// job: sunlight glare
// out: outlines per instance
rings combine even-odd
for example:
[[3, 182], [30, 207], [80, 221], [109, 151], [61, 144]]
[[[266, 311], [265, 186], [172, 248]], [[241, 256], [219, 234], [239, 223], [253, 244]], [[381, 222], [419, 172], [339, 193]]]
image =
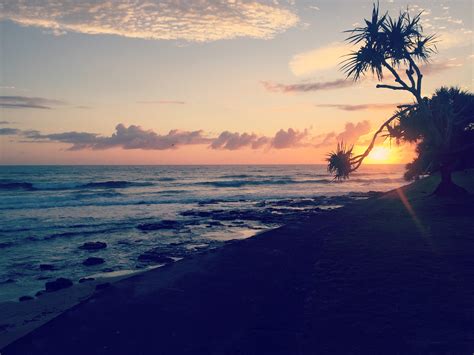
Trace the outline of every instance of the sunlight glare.
[[368, 156], [368, 160], [379, 163], [384, 163], [382, 162], [388, 163], [390, 156], [390, 149], [382, 146], [379, 146], [374, 148]]

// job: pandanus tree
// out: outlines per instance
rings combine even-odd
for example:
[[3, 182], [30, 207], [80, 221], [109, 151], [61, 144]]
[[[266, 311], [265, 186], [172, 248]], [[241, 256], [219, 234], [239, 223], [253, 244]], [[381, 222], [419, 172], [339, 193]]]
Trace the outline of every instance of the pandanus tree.
[[441, 175], [441, 182], [435, 191], [436, 195], [457, 195], [466, 193], [463, 189], [452, 182], [451, 172], [458, 168], [474, 167], [474, 95], [456, 88], [443, 88], [437, 89], [432, 97], [426, 100], [426, 105], [430, 115], [426, 115], [419, 106], [413, 106], [398, 116], [390, 128], [390, 136], [398, 141], [412, 142], [417, 143], [416, 151], [417, 155], [411, 163], [407, 164], [405, 176], [407, 180], [415, 179], [422, 175], [434, 173], [439, 171]]
[[[327, 159], [329, 172], [333, 173], [338, 180], [349, 178], [350, 174], [357, 170], [372, 150], [377, 140], [382, 134], [387, 137], [414, 142], [426, 145], [431, 139], [426, 137], [430, 134], [437, 134], [440, 140], [449, 138], [452, 143], [452, 124], [455, 120], [451, 118], [447, 119], [444, 126], [445, 131], [441, 133], [440, 126], [436, 129], [432, 110], [434, 102], [439, 102], [438, 97], [431, 100], [422, 96], [422, 85], [423, 75], [420, 68], [422, 64], [427, 63], [436, 51], [436, 39], [434, 35], [424, 35], [420, 21], [422, 12], [412, 17], [408, 10], [400, 13], [395, 19], [387, 14], [380, 14], [379, 6], [374, 4], [371, 18], [365, 20], [365, 26], [346, 31], [349, 35], [346, 41], [360, 48], [347, 55], [346, 59], [340, 64], [348, 79], [357, 81], [370, 72], [381, 82], [391, 75], [392, 83], [377, 83], [376, 88], [404, 91], [411, 95], [414, 102], [409, 105], [401, 105], [393, 115], [384, 122], [374, 134], [370, 143], [365, 151], [358, 155], [353, 155], [353, 146], [347, 146], [342, 142], [338, 143], [337, 149], [329, 154]], [[452, 185], [451, 172], [452, 164], [448, 162], [450, 154], [445, 154], [446, 158], [438, 160], [436, 164], [431, 164], [426, 173], [433, 172], [439, 170], [444, 171], [443, 182]], [[403, 127], [407, 127], [407, 122], [411, 122], [414, 116], [424, 117], [423, 123], [426, 127], [433, 126], [420, 133], [413, 139], [406, 135]], [[438, 150], [451, 144], [445, 140], [443, 144], [437, 144]], [[442, 103], [446, 105], [452, 105], [452, 101]], [[419, 145], [419, 150], [424, 147]]]

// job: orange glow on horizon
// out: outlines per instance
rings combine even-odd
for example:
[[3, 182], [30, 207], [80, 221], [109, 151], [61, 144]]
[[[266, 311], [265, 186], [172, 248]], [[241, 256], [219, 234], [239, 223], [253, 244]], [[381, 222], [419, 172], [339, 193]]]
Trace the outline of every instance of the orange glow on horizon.
[[391, 157], [391, 152], [389, 148], [381, 146], [376, 146], [367, 157], [368, 161], [372, 161], [378, 163], [390, 163]]
[[[367, 157], [364, 161], [364, 164], [405, 164], [411, 161], [415, 157], [414, 145], [408, 144], [397, 145], [389, 142], [390, 141], [385, 141], [379, 145], [375, 146]], [[354, 149], [354, 155], [362, 154], [367, 147], [358, 145]]]

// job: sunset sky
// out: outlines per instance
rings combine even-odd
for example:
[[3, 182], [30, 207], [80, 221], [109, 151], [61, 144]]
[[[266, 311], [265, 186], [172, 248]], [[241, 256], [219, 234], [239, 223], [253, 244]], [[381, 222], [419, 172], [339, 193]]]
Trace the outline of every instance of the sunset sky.
[[[344, 31], [362, 24], [363, 19], [370, 16], [372, 2], [347, 0], [277, 1], [144, 1], [67, 0], [7, 1], [0, 3], [0, 164], [230, 164], [323, 163], [326, 154], [342, 139], [361, 150], [379, 123], [389, 117], [397, 104], [411, 102], [412, 98], [406, 93], [374, 88], [377, 81], [369, 77], [357, 83], [346, 81], [338, 66], [342, 56], [352, 49], [344, 43]], [[456, 85], [468, 90], [473, 88], [473, 4], [472, 0], [446, 1], [395, 1], [380, 0], [380, 8], [394, 15], [408, 6], [413, 13], [424, 10], [422, 21], [425, 32], [438, 34], [438, 53], [424, 69], [423, 95], [429, 95], [441, 85]], [[411, 159], [410, 148], [392, 146], [391, 152], [380, 147], [369, 162], [405, 163]]]

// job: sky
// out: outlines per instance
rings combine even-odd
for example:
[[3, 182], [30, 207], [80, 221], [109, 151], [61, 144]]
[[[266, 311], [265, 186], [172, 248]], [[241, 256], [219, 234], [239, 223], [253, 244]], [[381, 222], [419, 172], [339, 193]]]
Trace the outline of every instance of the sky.
[[[177, 1], [125, 0], [67, 0], [11, 1], [0, 1], [0, 164], [300, 164], [323, 163], [326, 156], [341, 140], [355, 146], [355, 151], [362, 151], [379, 125], [391, 116], [397, 105], [414, 101], [408, 93], [375, 88], [376, 80], [369, 76], [356, 83], [346, 79], [338, 64], [352, 49], [344, 40], [347, 35], [344, 31], [361, 25], [371, 14], [372, 2], [359, 0]], [[422, 67], [424, 73], [423, 96], [429, 96], [440, 86], [456, 86], [473, 91], [473, 2], [469, 0], [419, 1], [380, 0], [380, 7], [394, 16], [407, 8], [413, 14], [423, 11], [422, 23], [425, 34], [435, 33], [438, 39], [437, 50], [430, 63]], [[413, 148], [386, 141], [368, 158], [367, 163], [406, 163], [413, 158]]]

